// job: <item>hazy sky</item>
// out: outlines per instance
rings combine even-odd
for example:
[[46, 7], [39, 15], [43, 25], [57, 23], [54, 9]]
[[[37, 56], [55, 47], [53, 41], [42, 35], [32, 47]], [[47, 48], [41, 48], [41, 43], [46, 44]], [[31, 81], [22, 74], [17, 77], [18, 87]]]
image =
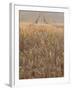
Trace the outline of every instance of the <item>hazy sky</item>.
[[34, 22], [41, 23], [64, 23], [64, 13], [60, 12], [52, 12], [38, 11], [28, 11], [20, 10], [19, 13], [19, 20], [22, 21], [27, 22], [31, 22], [36, 23]]

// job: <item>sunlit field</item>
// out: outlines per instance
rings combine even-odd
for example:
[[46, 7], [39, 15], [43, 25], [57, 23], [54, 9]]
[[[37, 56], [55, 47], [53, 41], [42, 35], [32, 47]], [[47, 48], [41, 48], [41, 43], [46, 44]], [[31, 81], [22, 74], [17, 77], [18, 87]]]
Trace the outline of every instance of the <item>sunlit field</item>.
[[19, 79], [30, 79], [35, 78], [33, 79], [38, 78], [46, 78], [63, 77], [64, 75], [64, 25], [62, 24], [38, 24], [28, 23], [20, 22], [19, 27]]

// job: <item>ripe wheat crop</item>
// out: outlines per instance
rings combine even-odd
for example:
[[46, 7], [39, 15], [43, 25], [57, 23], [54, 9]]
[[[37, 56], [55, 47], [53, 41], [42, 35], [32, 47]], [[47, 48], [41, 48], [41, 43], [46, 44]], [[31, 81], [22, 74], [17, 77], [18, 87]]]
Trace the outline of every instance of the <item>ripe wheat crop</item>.
[[25, 23], [20, 23], [19, 28], [19, 79], [24, 79], [41, 78], [48, 78], [59, 77], [63, 77], [64, 75], [64, 29], [63, 25], [59, 25], [45, 24], [41, 24]]

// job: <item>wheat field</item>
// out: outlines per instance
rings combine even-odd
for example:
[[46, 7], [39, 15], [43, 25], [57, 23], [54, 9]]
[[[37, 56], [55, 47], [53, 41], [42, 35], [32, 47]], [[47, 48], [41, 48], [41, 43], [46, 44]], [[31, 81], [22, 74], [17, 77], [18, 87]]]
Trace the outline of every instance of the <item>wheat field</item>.
[[64, 75], [64, 25], [62, 24], [55, 24], [57, 25], [51, 24], [38, 24], [30, 23], [20, 22], [19, 27], [19, 79], [25, 79], [46, 78], [63, 77]]

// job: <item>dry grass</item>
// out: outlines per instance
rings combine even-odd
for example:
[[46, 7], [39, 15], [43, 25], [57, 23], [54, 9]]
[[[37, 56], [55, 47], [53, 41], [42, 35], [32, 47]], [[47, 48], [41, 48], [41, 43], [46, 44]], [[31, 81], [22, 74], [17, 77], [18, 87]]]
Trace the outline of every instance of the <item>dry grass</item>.
[[19, 79], [26, 79], [37, 78], [41, 78], [58, 77], [63, 77], [64, 75], [64, 29], [63, 25], [58, 25], [40, 24], [24, 23], [20, 23], [19, 38]]

